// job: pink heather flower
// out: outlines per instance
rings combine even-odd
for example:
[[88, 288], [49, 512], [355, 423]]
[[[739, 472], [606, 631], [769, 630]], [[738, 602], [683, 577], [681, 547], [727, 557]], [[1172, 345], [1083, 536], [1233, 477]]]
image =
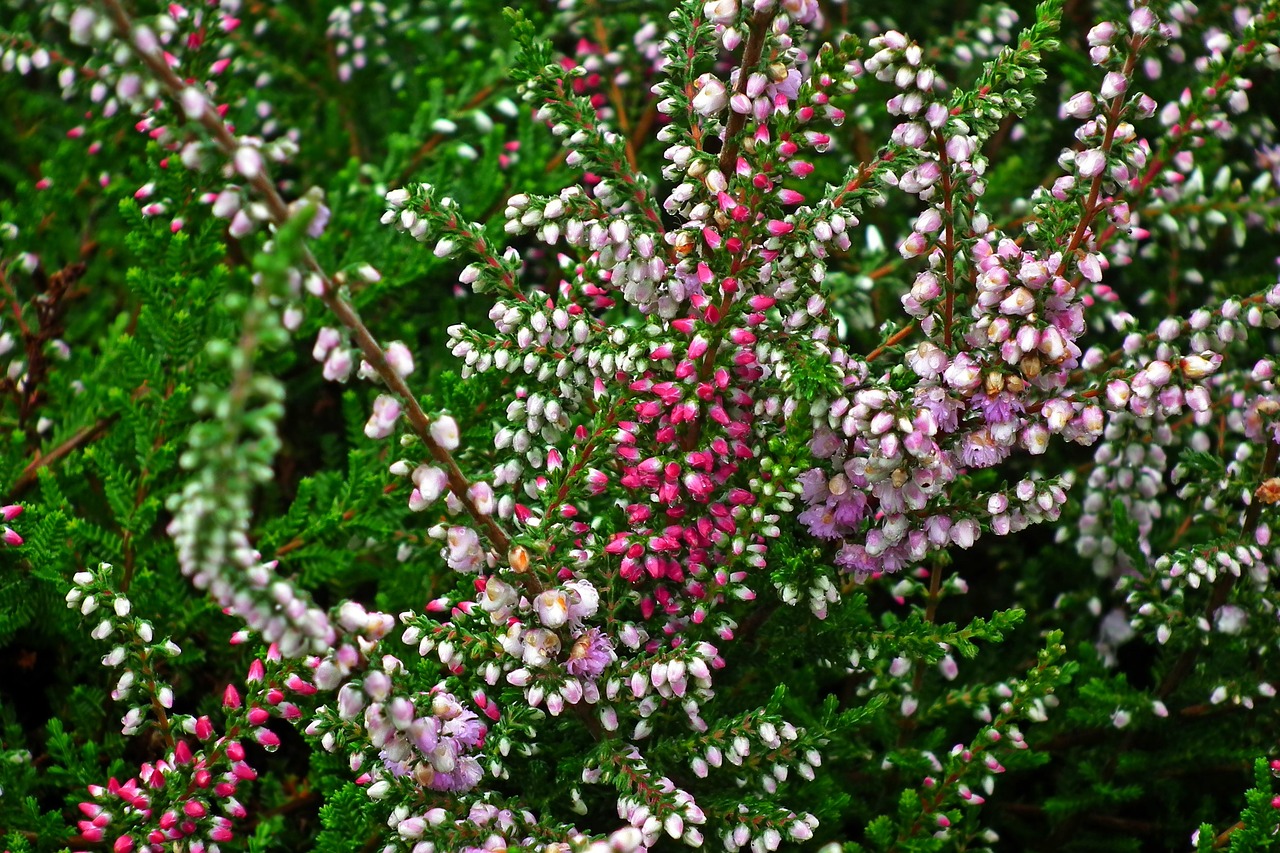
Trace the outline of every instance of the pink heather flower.
[[1096, 253], [1089, 253], [1080, 259], [1079, 264], [1079, 268], [1082, 275], [1088, 280], [1092, 282], [1099, 282], [1102, 278], [1102, 269], [1099, 257]]
[[324, 361], [324, 370], [320, 372], [331, 382], [346, 382], [351, 372], [352, 367], [351, 352], [342, 348], [335, 348]]
[[925, 235], [919, 232], [913, 232], [908, 237], [901, 245], [899, 251], [901, 256], [905, 259], [916, 257], [928, 251], [929, 245], [929, 240]]
[[211, 210], [213, 216], [224, 219], [232, 216], [240, 209], [241, 201], [239, 190], [231, 186], [219, 192], [214, 201]]
[[936, 208], [931, 207], [918, 216], [915, 223], [915, 230], [925, 234], [932, 233], [938, 230], [942, 224], [942, 213]]
[[[306, 232], [309, 237], [313, 238], [318, 238], [323, 235], [331, 216], [331, 211], [326, 205], [318, 203], [314, 203], [315, 212], [308, 224]], [[362, 268], [368, 266], [366, 263]]]
[[469, 486], [467, 494], [479, 513], [486, 516], [492, 514], [496, 506], [494, 493], [492, 488], [488, 483], [478, 482]]
[[4, 526], [3, 531], [0, 537], [6, 545], [13, 546], [19, 546], [23, 544], [24, 540], [19, 534], [8, 526]]
[[387, 437], [393, 432], [395, 424], [401, 412], [401, 406], [398, 400], [388, 395], [379, 395], [375, 401], [372, 413], [365, 427], [365, 435], [372, 439], [379, 439]]
[[204, 93], [195, 87], [189, 86], [183, 90], [180, 96], [180, 104], [187, 118], [198, 121], [203, 115], [207, 102]]
[[1145, 35], [1154, 31], [1159, 22], [1154, 12], [1147, 6], [1139, 6], [1132, 11], [1129, 17], [1129, 27], [1132, 34]]
[[1094, 98], [1090, 92], [1080, 92], [1071, 97], [1062, 107], [1060, 113], [1064, 117], [1070, 117], [1084, 121], [1092, 116], [1095, 106]]
[[1122, 73], [1118, 72], [1110, 72], [1105, 75], [1100, 91], [1100, 95], [1106, 100], [1110, 100], [1123, 94], [1127, 91], [1128, 85], [1128, 81]]
[[1117, 29], [1114, 23], [1107, 21], [1095, 25], [1089, 32], [1087, 36], [1089, 46], [1097, 46], [1109, 44], [1115, 37]]
[[242, 210], [237, 210], [232, 218], [232, 221], [228, 230], [231, 237], [238, 238], [245, 236], [253, 231], [254, 227], [254, 221]]
[[1090, 149], [1077, 154], [1075, 160], [1076, 169], [1081, 178], [1090, 179], [1100, 174], [1106, 166], [1106, 155], [1099, 149]]
[[457, 449], [460, 442], [460, 434], [456, 420], [450, 415], [442, 415], [433, 421], [430, 426], [430, 434], [432, 439], [445, 450], [450, 451]]
[[68, 22], [71, 41], [76, 44], [87, 45], [91, 43], [94, 28], [97, 21], [97, 14], [91, 7], [83, 5], [77, 5]]
[[5, 521], [11, 521], [21, 515], [24, 509], [21, 505], [13, 504], [0, 507], [0, 517]]
[[330, 355], [341, 342], [341, 334], [335, 329], [326, 327], [319, 330], [312, 354], [317, 361], [326, 362]]

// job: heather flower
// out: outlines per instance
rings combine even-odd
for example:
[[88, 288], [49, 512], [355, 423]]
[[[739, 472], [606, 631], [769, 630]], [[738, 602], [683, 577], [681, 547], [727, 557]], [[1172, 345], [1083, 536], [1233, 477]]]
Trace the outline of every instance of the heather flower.
[[[1228, 701], [1241, 739], [1221, 744], [1233, 761], [1260, 738], [1253, 711], [1276, 693], [1249, 668], [1278, 602], [1268, 585], [1278, 432], [1272, 359], [1257, 359], [1280, 304], [1280, 286], [1246, 280], [1269, 260], [1254, 233], [1274, 226], [1273, 133], [1249, 79], [1275, 56], [1274, 21], [1251, 10], [1133, 9], [1087, 35], [1091, 61], [1058, 113], [1075, 137], [1060, 153], [1018, 142], [1060, 138], [1042, 80], [1061, 9], [1046, 3], [1021, 35], [1012, 10], [982, 8], [941, 45], [889, 30], [821, 46], [826, 27], [813, 0], [691, 2], [624, 35], [601, 9], [546, 11], [571, 55], [558, 59], [517, 14], [512, 78], [583, 179], [564, 188], [556, 169], [507, 168], [544, 148], [504, 137], [522, 113], [486, 65], [473, 100], [444, 80], [439, 98], [347, 99], [329, 127], [292, 130], [296, 98], [274, 96], [282, 79], [329, 83], [292, 67], [293, 18], [171, 4], [141, 20], [112, 1], [35, 20], [34, 41], [68, 24], [79, 50], [50, 53], [10, 37], [2, 64], [24, 74], [51, 69], [16, 103], [35, 106], [54, 79], [79, 117], [63, 148], [126, 114], [149, 148], [85, 179], [57, 152], [28, 205], [7, 210], [5, 294], [17, 327], [4, 333], [16, 491], [41, 509], [24, 550], [44, 585], [76, 574], [66, 599], [104, 649], [122, 731], [150, 754], [135, 779], [91, 790], [79, 825], [84, 842], [213, 850], [246, 812], [233, 789], [251, 776], [240, 741], [295, 751], [267, 722], [296, 723], [311, 746], [336, 754], [363, 793], [361, 837], [403, 849], [651, 849], [667, 841], [765, 851], [813, 837], [817, 819], [787, 808], [819, 775], [823, 748], [868, 755], [874, 796], [854, 798], [876, 837], [996, 843], [981, 803], [1050, 744], [1069, 758], [1143, 745], [1152, 714]], [[128, 227], [91, 228], [105, 250], [81, 253], [97, 281], [122, 257], [152, 258], [127, 277], [141, 308], [100, 346], [129, 356], [94, 383], [61, 381], [57, 336], [104, 328], [91, 313], [60, 329], [55, 254], [25, 243], [91, 210], [95, 221], [115, 214], [90, 196], [117, 181]], [[395, 4], [337, 4], [323, 25], [334, 77], [404, 93], [427, 77], [401, 60], [447, 40], [451, 57], [476, 49], [478, 8], [465, 1], [445, 17], [411, 15]], [[259, 654], [244, 685], [222, 690], [225, 738], [168, 684], [166, 571], [181, 572], [238, 626], [232, 642]], [[425, 264], [478, 299], [445, 334], [457, 373], [418, 370], [406, 341], [431, 337], [395, 313], [399, 291]], [[466, 222], [461, 204], [412, 179], [428, 171], [450, 182], [460, 160], [482, 195], [502, 173], [525, 182], [490, 221]], [[286, 412], [324, 412], [340, 396], [373, 441], [404, 432], [397, 446], [325, 441], [314, 465], [292, 458], [315, 439]], [[314, 371], [328, 381], [376, 384], [373, 395], [274, 380], [265, 352], [312, 321]], [[1156, 686], [1110, 683], [1111, 648], [1080, 661], [1105, 618], [1108, 643], [1143, 637], [1158, 657]], [[426, 138], [385, 146], [367, 128], [391, 128], [411, 100]], [[372, 192], [404, 242], [372, 239], [360, 194]], [[78, 573], [66, 560], [107, 546], [125, 555], [119, 570]], [[324, 791], [325, 839], [350, 834], [353, 811]], [[369, 585], [408, 609], [397, 618], [340, 597]], [[807, 714], [808, 732], [783, 717], [826, 692], [840, 695], [840, 713]], [[970, 582], [986, 584], [981, 619], [949, 624]], [[175, 553], [143, 545], [163, 494]], [[191, 306], [219, 305], [216, 324], [170, 306], [175, 264]], [[560, 792], [539, 796], [548, 742], [573, 746], [555, 756]], [[760, 663], [795, 657], [804, 667], [782, 692]], [[956, 663], [1004, 639], [1011, 653], [961, 672]], [[1012, 537], [1034, 524], [1053, 524], [1060, 549]], [[1256, 841], [1274, 830], [1251, 809], [1235, 831]], [[893, 762], [859, 740], [863, 732], [892, 732]], [[1045, 181], [1008, 181], [1012, 149]], [[247, 32], [283, 49], [267, 66], [245, 40]], [[428, 399], [464, 409], [469, 441], [452, 415], [422, 409]], [[591, 785], [610, 796], [625, 830], [607, 823]], [[1146, 784], [1111, 761], [1110, 789]], [[310, 598], [315, 583], [340, 602], [328, 613]], [[109, 397], [109, 419], [74, 422]], [[1029, 747], [1020, 725], [1055, 725]], [[857, 134], [834, 132], [854, 104]], [[977, 721], [944, 751], [959, 719]], [[1070, 573], [1078, 555], [1098, 577]], [[252, 258], [251, 276], [225, 270]]]
[[613, 647], [607, 636], [594, 626], [576, 637], [565, 662], [565, 671], [574, 676], [590, 679], [597, 679], [614, 659]]
[[693, 109], [704, 116], [711, 116], [722, 111], [728, 102], [728, 96], [724, 85], [721, 81], [710, 75], [705, 75], [696, 83], [698, 92], [694, 97], [692, 103]]

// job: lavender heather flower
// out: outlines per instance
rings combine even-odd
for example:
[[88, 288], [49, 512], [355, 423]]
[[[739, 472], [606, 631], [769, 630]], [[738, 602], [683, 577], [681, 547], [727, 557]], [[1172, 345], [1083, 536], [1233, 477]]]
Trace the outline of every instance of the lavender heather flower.
[[615, 658], [612, 642], [599, 628], [593, 626], [576, 636], [565, 663], [565, 670], [573, 676], [595, 680]]

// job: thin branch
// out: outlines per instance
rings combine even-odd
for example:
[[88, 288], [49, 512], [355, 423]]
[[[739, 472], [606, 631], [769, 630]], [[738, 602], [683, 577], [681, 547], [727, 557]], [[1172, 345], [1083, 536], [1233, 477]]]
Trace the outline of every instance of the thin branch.
[[40, 469], [52, 465], [76, 450], [102, 436], [115, 420], [114, 416], [102, 419], [91, 425], [82, 428], [46, 454], [40, 455], [29, 462], [10, 488], [9, 495], [14, 496], [24, 491], [35, 483]]
[[[388, 363], [384, 351], [351, 304], [341, 295], [331, 277], [321, 266], [309, 249], [303, 247], [303, 263], [323, 283], [321, 300], [335, 317], [348, 329], [364, 357], [387, 386], [403, 402], [409, 423], [432, 457], [446, 471], [450, 490], [479, 526], [484, 528], [496, 550], [501, 554], [510, 550], [511, 538], [493, 517], [480, 512], [468, 494], [470, 486], [450, 452], [433, 439], [430, 432], [431, 419], [422, 409], [415, 395], [402, 378]], [[197, 120], [208, 132], [225, 155], [231, 158], [242, 145], [213, 107], [206, 103]], [[283, 224], [290, 216], [289, 207], [279, 193], [264, 166], [248, 182], [262, 197], [275, 224]], [[159, 55], [137, 50], [135, 45], [134, 53], [174, 99], [178, 99], [187, 86]], [[132, 21], [118, 0], [103, 0], [123, 40], [134, 47]]]
[[[751, 71], [759, 64], [767, 34], [777, 9], [772, 7], [769, 11], [756, 12], [751, 19], [749, 35], [744, 50], [736, 89], [737, 93], [745, 95]], [[732, 112], [725, 132], [724, 143], [719, 160], [719, 170], [726, 175], [730, 175], [736, 167], [739, 144], [737, 138], [745, 125], [747, 116], [743, 113]]]

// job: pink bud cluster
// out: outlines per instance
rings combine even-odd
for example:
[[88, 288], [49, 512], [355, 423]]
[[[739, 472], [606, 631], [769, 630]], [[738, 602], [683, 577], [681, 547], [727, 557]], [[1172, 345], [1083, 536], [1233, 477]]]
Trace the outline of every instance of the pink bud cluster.
[[[15, 547], [23, 544], [24, 540], [22, 536], [6, 524], [0, 534], [0, 539], [6, 546]], [[13, 504], [0, 507], [0, 517], [6, 522], [11, 521], [19, 516], [23, 511], [23, 506]]]
[[249, 733], [259, 743], [269, 746], [280, 742], [264, 725], [266, 715], [242, 714], [238, 691], [229, 684], [224, 697], [228, 735], [218, 735], [209, 717], [173, 714], [174, 689], [160, 678], [158, 662], [176, 657], [181, 651], [171, 640], [156, 641], [151, 623], [133, 614], [129, 598], [111, 587], [112, 566], [102, 563], [96, 571], [77, 573], [66, 603], [95, 625], [91, 636], [114, 644], [101, 663], [122, 670], [111, 697], [132, 706], [122, 720], [123, 734], [134, 735], [150, 722], [157, 727], [169, 746], [164, 758], [142, 763], [137, 778], [88, 786], [90, 799], [78, 804], [83, 817], [79, 822], [80, 840], [87, 843], [109, 842], [116, 853], [166, 850], [179, 841], [188, 849], [214, 852], [233, 837], [232, 820], [246, 817], [246, 810], [236, 796], [240, 784], [255, 779], [257, 774], [245, 761], [245, 751], [240, 738]]

